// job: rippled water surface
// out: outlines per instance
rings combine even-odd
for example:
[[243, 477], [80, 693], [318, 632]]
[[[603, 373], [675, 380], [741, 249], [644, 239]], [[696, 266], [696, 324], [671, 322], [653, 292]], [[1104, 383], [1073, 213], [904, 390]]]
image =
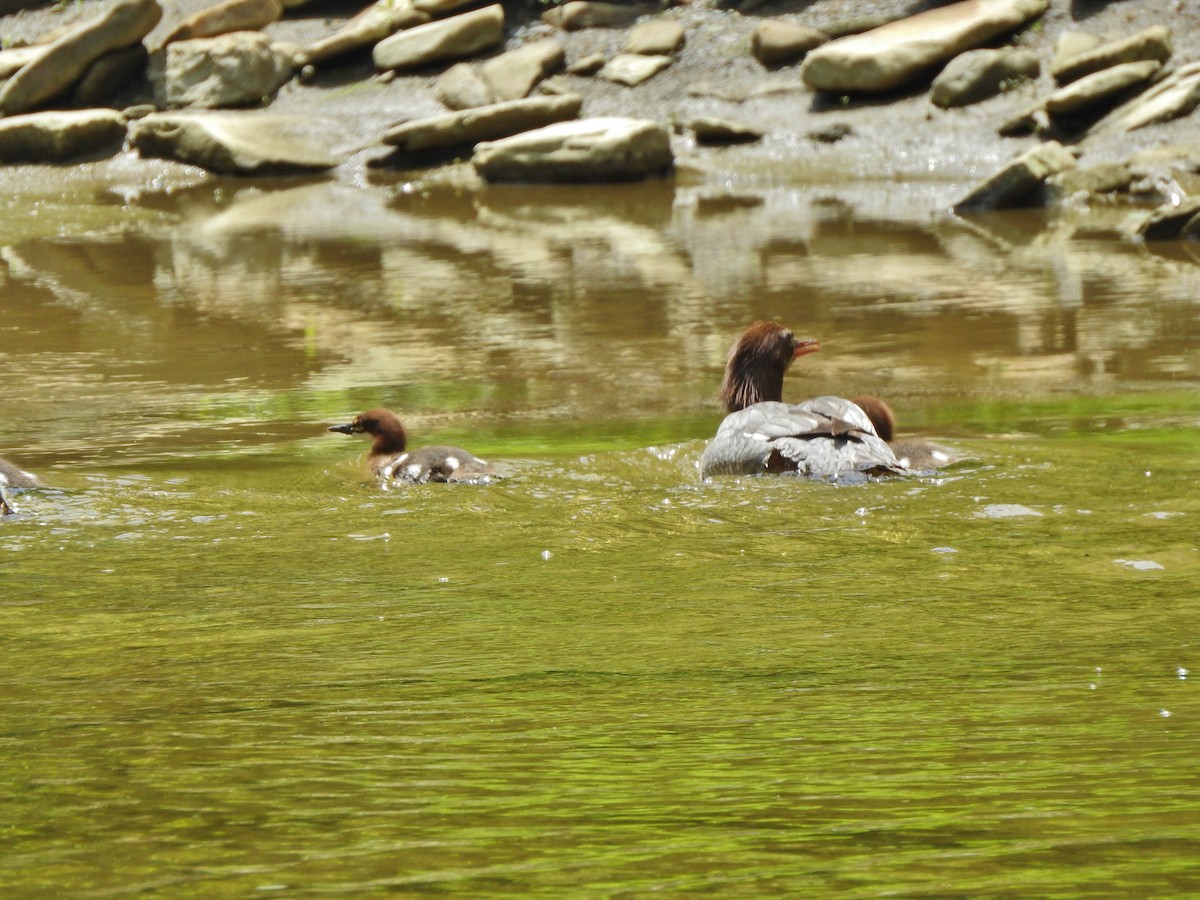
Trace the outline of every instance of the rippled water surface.
[[[1062, 219], [916, 217], [789, 188], [710, 193], [690, 187], [449, 191], [284, 185], [27, 210], [6, 222], [0, 269], [0, 453], [38, 472], [50, 487], [15, 497], [19, 513], [0, 522], [0, 776], [0, 885], [8, 896], [428, 894], [578, 896], [642, 894], [1159, 895], [1200, 891], [1198, 586], [1200, 266], [1186, 245], [1147, 249]], [[778, 318], [823, 344], [789, 374], [785, 396], [873, 392], [891, 399], [905, 432], [935, 436], [969, 458], [941, 475], [846, 488], [769, 478], [698, 482], [695, 462], [719, 418], [713, 399], [731, 338], [755, 317]], [[378, 490], [360, 470], [362, 444], [324, 429], [374, 404], [397, 409], [419, 441], [459, 442], [496, 461], [507, 477], [499, 484]]]

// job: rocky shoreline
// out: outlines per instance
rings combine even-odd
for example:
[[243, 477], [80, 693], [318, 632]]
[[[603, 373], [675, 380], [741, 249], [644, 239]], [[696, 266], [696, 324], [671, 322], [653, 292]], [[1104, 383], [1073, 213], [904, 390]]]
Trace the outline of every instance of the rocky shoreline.
[[1082, 4], [1059, 0], [964, 0], [948, 4], [881, 2], [869, 19], [849, 0], [725, 10], [695, 4], [666, 8], [575, 0], [542, 12], [462, 0], [380, 0], [366, 7], [283, 6], [279, 0], [189, 2], [165, 11], [156, 0], [92, 0], [69, 7], [25, 10], [0, 18], [0, 177], [10, 186], [43, 185], [68, 168], [103, 182], [116, 165], [127, 182], [131, 166], [158, 180], [312, 173], [359, 182], [368, 167], [476, 181], [597, 181], [661, 176], [674, 169], [702, 179], [730, 172], [776, 173], [767, 177], [954, 181], [956, 193], [931, 191], [931, 207], [967, 211], [1062, 201], [1143, 203], [1148, 210], [1132, 231], [1147, 240], [1200, 236], [1200, 141], [1195, 138], [1200, 92], [1200, 11], [1175, 0]]

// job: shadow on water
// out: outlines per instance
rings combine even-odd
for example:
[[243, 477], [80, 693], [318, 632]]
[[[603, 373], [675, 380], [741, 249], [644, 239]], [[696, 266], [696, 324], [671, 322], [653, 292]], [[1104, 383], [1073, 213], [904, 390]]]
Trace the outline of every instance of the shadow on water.
[[[653, 185], [460, 191], [397, 181], [390, 191], [323, 184], [207, 189], [85, 211], [89, 227], [11, 241], [0, 252], [0, 453], [41, 474], [52, 489], [23, 491], [0, 529], [4, 810], [0, 881], [17, 893], [169, 891], [189, 894], [443, 892], [536, 896], [706, 889], [733, 895], [931, 893], [1195, 892], [1196, 831], [1188, 765], [1196, 740], [1197, 542], [1197, 263], [1113, 239], [1094, 223], [1124, 210], [945, 218], [877, 212], [816, 189]], [[754, 317], [778, 318], [823, 343], [788, 375], [785, 396], [874, 393], [892, 401], [903, 433], [934, 433], [967, 453], [968, 462], [933, 476], [846, 488], [771, 477], [699, 482], [695, 463], [720, 417], [714, 398], [729, 341]], [[361, 444], [324, 428], [376, 404], [400, 410], [416, 441], [457, 443], [494, 460], [506, 477], [496, 485], [381, 490], [364, 478]]]

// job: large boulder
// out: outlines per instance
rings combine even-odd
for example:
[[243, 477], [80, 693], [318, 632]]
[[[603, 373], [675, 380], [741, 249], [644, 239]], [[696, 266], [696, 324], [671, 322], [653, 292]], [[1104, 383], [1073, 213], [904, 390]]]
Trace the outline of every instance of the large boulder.
[[217, 5], [201, 10], [183, 21], [168, 34], [162, 43], [167, 44], [177, 41], [211, 37], [239, 31], [258, 30], [276, 21], [282, 16], [283, 8], [281, 0], [227, 0]]
[[494, 4], [478, 10], [435, 21], [393, 34], [376, 45], [372, 55], [376, 68], [382, 70], [419, 68], [441, 62], [459, 60], [500, 44], [504, 35], [504, 13], [501, 4]]
[[947, 6], [930, 10], [870, 31], [832, 41], [808, 53], [801, 71], [802, 80], [815, 90], [839, 93], [880, 92], [900, 88], [927, 74], [930, 68], [959, 54], [1015, 30], [1046, 11], [1050, 0], [964, 0]]
[[472, 163], [488, 181], [573, 182], [627, 180], [662, 174], [671, 168], [673, 161], [669, 132], [665, 126], [653, 121], [622, 118], [595, 118], [578, 121], [563, 122], [496, 141], [480, 143], [476, 148]]
[[126, 133], [126, 120], [116, 111], [103, 109], [40, 112], [0, 118], [0, 163], [32, 162], [39, 163], [61, 162], [77, 157], [108, 150], [110, 155], [119, 151]]
[[1173, 50], [1170, 32], [1165, 26], [1156, 26], [1124, 39], [1104, 44], [1084, 52], [1060, 54], [1050, 72], [1059, 84], [1065, 84], [1101, 70], [1124, 64], [1146, 61], [1164, 63], [1171, 57]]
[[944, 108], [960, 107], [983, 101], [1007, 90], [1019, 83], [1037, 77], [1040, 72], [1040, 62], [1035, 52], [1021, 48], [1002, 48], [969, 51], [954, 58], [932, 82], [930, 98], [935, 105]]
[[136, 121], [130, 131], [130, 143], [142, 156], [172, 159], [222, 174], [240, 175], [288, 174], [329, 170], [339, 162], [323, 147], [317, 145], [304, 133], [309, 124], [307, 119], [266, 114], [250, 116], [227, 113], [158, 113]]
[[1044, 184], [1050, 177], [1076, 167], [1075, 157], [1057, 141], [1050, 141], [1035, 147], [1024, 153], [987, 179], [954, 206], [954, 211], [958, 213], [977, 210], [1017, 207], [1039, 203]]
[[482, 141], [498, 139], [577, 117], [582, 105], [582, 98], [576, 95], [520, 99], [404, 123], [389, 130], [382, 139], [385, 143], [411, 153], [473, 145]]
[[499, 55], [483, 63], [480, 70], [481, 78], [496, 99], [502, 101], [519, 99], [527, 96], [537, 84], [550, 75], [562, 69], [565, 64], [565, 50], [561, 42], [554, 37], [535, 41]]
[[149, 74], [159, 107], [187, 107], [214, 108], [252, 105], [274, 95], [280, 87], [290, 79], [294, 70], [294, 56], [274, 46], [264, 33], [246, 31], [217, 37], [175, 42], [153, 56]]
[[417, 7], [409, 0], [378, 0], [355, 16], [333, 34], [317, 40], [306, 46], [297, 54], [296, 61], [299, 66], [320, 64], [339, 58], [360, 49], [373, 46], [396, 32], [428, 23], [431, 19], [430, 13]]
[[10, 115], [31, 110], [69, 90], [97, 59], [114, 50], [140, 42], [159, 22], [163, 11], [156, 0], [120, 0], [99, 17], [70, 30], [48, 45], [42, 53], [18, 71], [0, 89], [0, 113]]

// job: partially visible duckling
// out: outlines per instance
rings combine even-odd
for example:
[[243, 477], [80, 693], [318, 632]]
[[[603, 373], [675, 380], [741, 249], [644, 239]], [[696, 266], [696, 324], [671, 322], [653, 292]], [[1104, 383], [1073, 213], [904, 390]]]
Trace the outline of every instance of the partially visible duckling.
[[902, 465], [919, 472], [941, 468], [959, 462], [961, 457], [949, 448], [918, 438], [895, 438], [895, 416], [889, 405], [878, 397], [864, 395], [853, 398], [853, 402], [863, 410], [874, 426], [877, 434], [887, 442]]
[[394, 480], [419, 484], [431, 482], [487, 483], [499, 477], [489, 463], [460, 448], [449, 446], [433, 446], [407, 451], [407, 435], [399, 417], [391, 411], [383, 408], [374, 408], [359, 414], [349, 424], [330, 426], [329, 431], [351, 435], [363, 433], [373, 436], [373, 442], [367, 462], [373, 475], [383, 481]]
[[40, 484], [36, 476], [1, 458], [0, 459], [0, 515], [9, 515], [16, 511], [9, 499], [8, 489], [25, 489], [38, 487]]

